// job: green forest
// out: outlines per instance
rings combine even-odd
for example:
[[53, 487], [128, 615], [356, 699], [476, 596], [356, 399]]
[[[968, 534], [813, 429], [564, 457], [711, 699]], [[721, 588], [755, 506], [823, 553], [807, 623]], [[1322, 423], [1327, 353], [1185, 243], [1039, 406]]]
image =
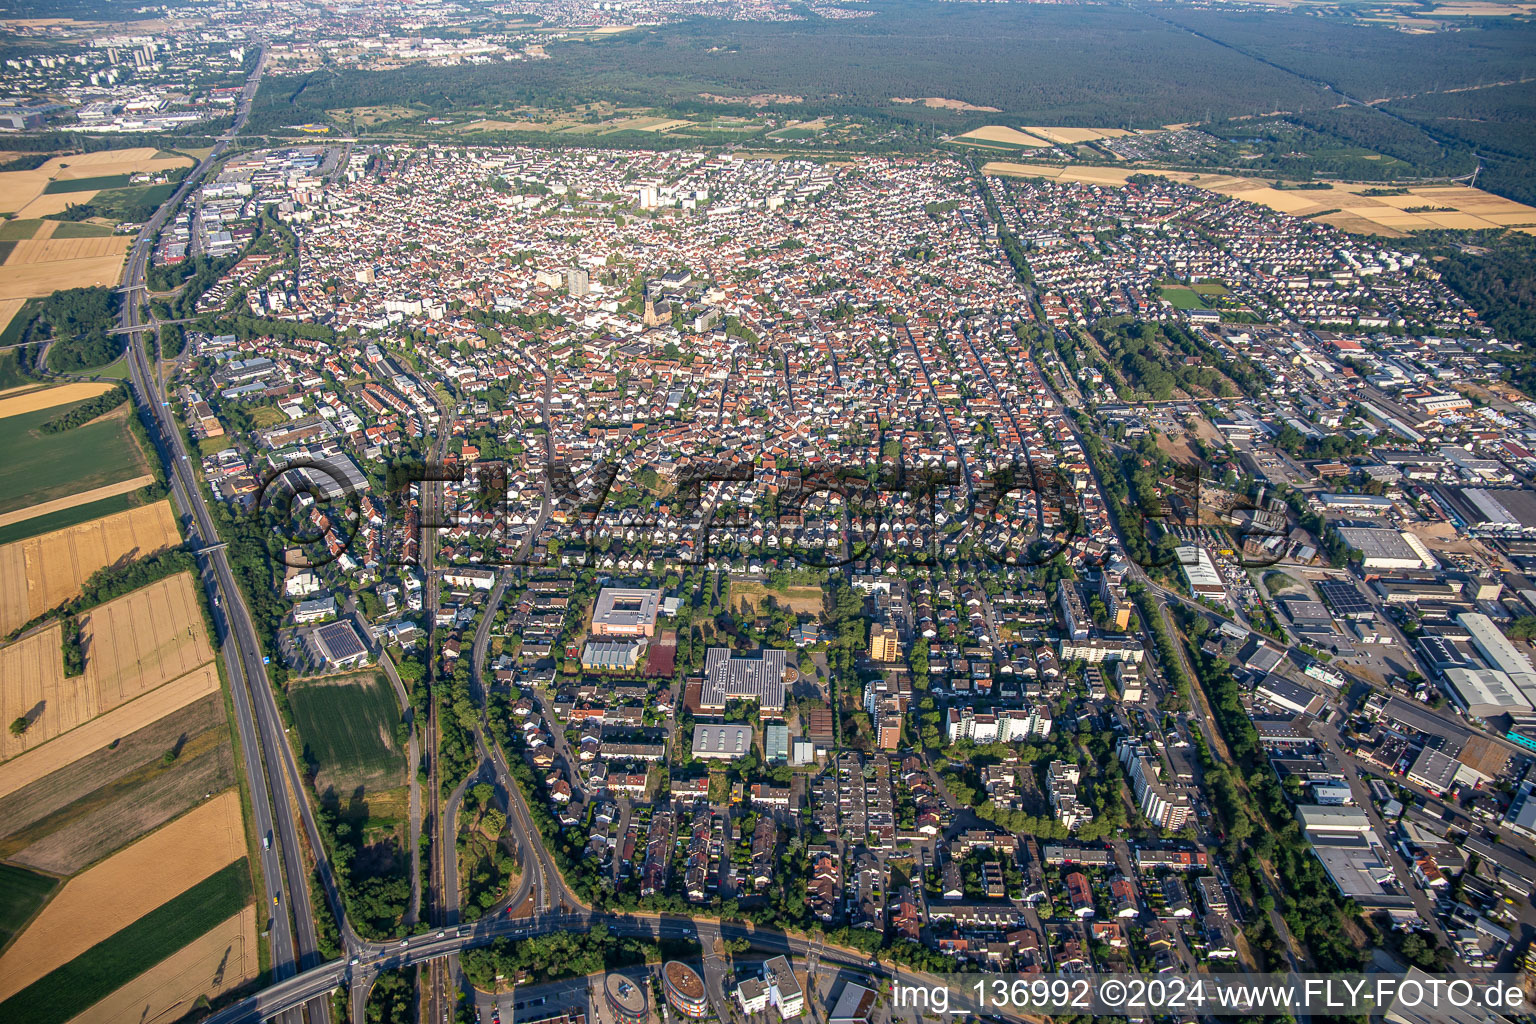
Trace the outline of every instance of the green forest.
[[[1224, 12], [1186, 7], [933, 4], [919, 0], [879, 0], [870, 19], [736, 22], [702, 18], [590, 40], [553, 43], [550, 61], [372, 72], [326, 69], [302, 76], [269, 76], [263, 83], [248, 129], [256, 133], [327, 119], [329, 109], [407, 104], [423, 112], [509, 111], [523, 104], [565, 111], [595, 100], [663, 109], [677, 115], [851, 115], [890, 132], [865, 135], [880, 147], [927, 149], [940, 131], [953, 134], [993, 122], [1149, 128], [1175, 122], [1205, 122], [1216, 136], [1259, 148], [1243, 157], [1241, 167], [1294, 175], [1331, 174], [1383, 180], [1469, 174], [1482, 158], [1482, 184], [1517, 199], [1536, 198], [1536, 131], [1529, 88], [1518, 83], [1536, 44], [1536, 26], [1510, 19], [1469, 19], [1455, 31], [1413, 35], [1331, 13]], [[991, 110], [956, 111], [893, 103], [896, 96], [942, 96]], [[766, 94], [800, 98], [759, 108], [702, 97]], [[625, 136], [579, 143], [668, 145], [668, 136], [638, 140]], [[1225, 164], [1233, 153], [1220, 146], [1214, 159]]]

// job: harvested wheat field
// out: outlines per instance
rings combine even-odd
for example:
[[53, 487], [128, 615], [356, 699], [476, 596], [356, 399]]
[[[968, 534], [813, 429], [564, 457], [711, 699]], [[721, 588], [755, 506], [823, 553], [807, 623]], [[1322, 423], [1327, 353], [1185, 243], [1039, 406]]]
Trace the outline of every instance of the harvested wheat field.
[[88, 399], [104, 393], [116, 385], [109, 382], [79, 382], [27, 391], [10, 397], [0, 397], [0, 419], [47, 409]]
[[192, 165], [187, 157], [155, 157], [158, 150], [153, 147], [136, 147], [125, 149], [56, 156], [34, 170], [0, 172], [0, 213], [25, 211], [28, 217], [44, 216], [60, 212], [70, 204], [89, 202], [96, 194], [92, 191], [43, 195], [49, 182], [55, 180], [73, 180], [126, 173], [151, 172]]
[[42, 239], [34, 238], [16, 242], [4, 265], [10, 267], [93, 259], [126, 253], [131, 240], [126, 234], [93, 237], [56, 239], [52, 238]]
[[76, 596], [86, 579], [106, 566], [151, 555], [180, 543], [179, 525], [167, 499], [84, 523], [0, 546], [0, 633], [6, 633]]
[[[30, 725], [22, 737], [12, 737], [8, 730], [0, 735], [0, 757], [10, 757], [63, 731], [52, 719], [59, 717], [58, 707], [66, 690], [61, 653], [62, 628], [55, 625], [0, 648], [0, 714], [8, 723], [19, 717], [26, 717]], [[68, 689], [76, 690], [80, 681], [78, 677]]]
[[6, 329], [25, 303], [25, 298], [14, 298], [10, 299], [0, 299], [0, 333]]
[[0, 958], [0, 1001], [7, 998], [246, 854], [239, 793], [231, 788], [178, 819], [69, 880]]
[[137, 490], [154, 482], [155, 478], [151, 473], [143, 475], [30, 506], [0, 515], [0, 528], [9, 525]]
[[137, 147], [127, 149], [105, 150], [62, 157], [43, 165], [44, 170], [58, 162], [55, 177], [60, 180], [69, 180], [121, 173], [143, 173], [167, 170], [193, 164], [189, 158], [178, 156], [156, 157], [160, 151], [154, 147]]
[[190, 573], [181, 573], [99, 606], [82, 617], [82, 642], [87, 656], [84, 674], [66, 679], [63, 675], [60, 626], [51, 627], [0, 649], [0, 717], [8, 722], [23, 716], [31, 723], [21, 737], [0, 732], [0, 757], [10, 759], [214, 660]]
[[0, 799], [88, 755], [163, 718], [196, 701], [219, 691], [220, 682], [216, 667], [210, 663], [119, 707], [88, 721], [55, 743], [43, 743], [20, 755], [0, 763]]
[[[1495, 228], [1536, 229], [1536, 208], [1463, 185], [1413, 186], [1403, 195], [1374, 196], [1362, 194], [1383, 187], [1378, 183], [1337, 183], [1326, 189], [1275, 189], [1268, 180], [1249, 177], [1157, 170], [1159, 176], [1262, 205], [1297, 217], [1305, 217], [1349, 231], [1400, 237], [1410, 231], [1449, 228]], [[1144, 170], [1000, 162], [986, 163], [982, 172], [996, 176], [1035, 177], [1064, 181], [1119, 185]]]
[[9, 262], [0, 266], [0, 300], [19, 298], [47, 297], [57, 290], [79, 287], [115, 286], [119, 279], [124, 259], [123, 254], [119, 254], [60, 261], [15, 265]]
[[1108, 138], [1123, 137], [1134, 133], [1125, 129], [1109, 128], [1100, 129], [1092, 128], [1066, 127], [1024, 126], [1023, 130], [1031, 134], [1048, 140], [1053, 143], [1068, 145]]
[[1006, 126], [988, 126], [959, 135], [957, 139], [967, 139], [1036, 148], [1049, 146], [1049, 143], [1039, 138]]
[[213, 660], [214, 654], [207, 637], [202, 612], [190, 573], [180, 573], [96, 608], [82, 618], [82, 640], [87, 652], [85, 675], [102, 705], [96, 713], [118, 705]]
[[248, 906], [237, 915], [215, 926], [211, 931], [71, 1020], [68, 1024], [148, 1024], [155, 1021], [174, 1021], [191, 1012], [198, 996], [213, 998], [238, 988], [258, 974], [255, 906]]

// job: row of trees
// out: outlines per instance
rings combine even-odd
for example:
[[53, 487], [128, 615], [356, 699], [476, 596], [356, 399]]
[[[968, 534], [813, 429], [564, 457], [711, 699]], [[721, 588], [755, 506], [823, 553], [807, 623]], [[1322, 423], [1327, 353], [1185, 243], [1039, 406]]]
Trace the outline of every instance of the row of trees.
[[57, 434], [80, 426], [121, 406], [130, 396], [125, 384], [119, 383], [106, 392], [75, 405], [41, 425], [40, 432], [46, 434]]
[[91, 575], [81, 587], [77, 596], [19, 626], [7, 636], [8, 642], [47, 619], [58, 615], [73, 616], [113, 599], [180, 572], [196, 572], [196, 563], [192, 554], [183, 547], [176, 547], [128, 563], [104, 567]]

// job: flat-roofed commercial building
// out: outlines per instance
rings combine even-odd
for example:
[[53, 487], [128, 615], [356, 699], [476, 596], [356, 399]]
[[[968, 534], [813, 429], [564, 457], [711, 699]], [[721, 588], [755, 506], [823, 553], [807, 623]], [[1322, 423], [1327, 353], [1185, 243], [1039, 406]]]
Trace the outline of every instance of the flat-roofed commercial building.
[[1362, 526], [1339, 526], [1337, 530], [1341, 538], [1352, 548], [1362, 554], [1362, 566], [1367, 569], [1436, 569], [1438, 563], [1422, 542], [1410, 534], [1380, 527]]
[[591, 641], [584, 646], [581, 660], [583, 668], [598, 671], [634, 671], [639, 665], [640, 655], [645, 648], [643, 643], [629, 643], [618, 641]]
[[663, 988], [667, 1003], [684, 1016], [695, 1019], [702, 1018], [710, 1014], [703, 981], [698, 972], [688, 965], [679, 961], [669, 961], [663, 967]]
[[695, 723], [692, 747], [692, 757], [701, 759], [732, 760], [740, 758], [751, 751], [752, 729], [751, 725], [731, 724]]
[[1206, 597], [1223, 603], [1227, 600], [1226, 588], [1220, 574], [1204, 547], [1190, 545], [1182, 545], [1176, 551], [1178, 562], [1188, 581], [1192, 593], [1198, 597]]
[[731, 700], [752, 700], [765, 711], [779, 712], [784, 708], [785, 681], [787, 662], [785, 650], [772, 649], [738, 652], [725, 648], [710, 648], [707, 654], [703, 682], [700, 694], [700, 709], [721, 710]]
[[877, 993], [873, 990], [848, 981], [844, 987], [828, 1018], [828, 1024], [868, 1024], [877, 999]]
[[644, 987], [626, 976], [614, 973], [607, 976], [604, 985], [605, 1001], [618, 1024], [645, 1024], [649, 1017], [647, 996]]
[[785, 1021], [801, 1016], [804, 1011], [804, 992], [786, 956], [775, 956], [765, 961], [763, 969], [770, 1004], [776, 1007]]
[[1452, 691], [1453, 698], [1471, 717], [1487, 719], [1504, 714], [1526, 712], [1532, 709], [1532, 703], [1508, 675], [1496, 669], [1478, 669], [1452, 666], [1443, 670], [1442, 675]]
[[590, 632], [594, 636], [650, 637], [654, 635], [662, 594], [661, 589], [642, 589], [605, 587], [599, 593], [594, 606]]

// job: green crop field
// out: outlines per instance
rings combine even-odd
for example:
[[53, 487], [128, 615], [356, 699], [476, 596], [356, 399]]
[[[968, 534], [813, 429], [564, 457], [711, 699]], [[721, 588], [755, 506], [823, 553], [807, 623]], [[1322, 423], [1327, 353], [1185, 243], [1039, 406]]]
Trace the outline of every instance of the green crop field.
[[0, 223], [0, 240], [7, 241], [14, 241], [32, 238], [38, 227], [42, 223], [40, 219], [13, 219]]
[[101, 190], [102, 189], [120, 188], [130, 185], [131, 175], [124, 173], [68, 180], [55, 180], [48, 183], [44, 190], [44, 194], [59, 194]]
[[315, 764], [329, 783], [341, 788], [377, 785], [398, 786], [406, 768], [405, 758], [394, 737], [401, 715], [396, 697], [388, 681], [382, 675], [366, 673], [339, 680], [297, 681], [290, 688], [289, 699], [303, 744], [305, 758]]
[[61, 221], [56, 226], [51, 237], [55, 239], [66, 239], [109, 236], [113, 234], [112, 229], [103, 225], [86, 222], [79, 222]]
[[109, 516], [135, 507], [140, 503], [136, 492], [116, 495], [16, 522], [0, 528], [0, 545], [6, 544]]
[[249, 903], [253, 891], [246, 859], [241, 858], [31, 984], [0, 1005], [0, 1020], [26, 1021], [30, 1024], [62, 1024], [230, 917]]
[[0, 864], [0, 948], [4, 947], [21, 929], [44, 903], [59, 883], [54, 878], [18, 867]]
[[42, 434], [37, 428], [74, 406], [65, 405], [0, 419], [0, 447], [7, 455], [0, 463], [0, 513], [12, 511], [135, 477], [145, 472], [143, 457], [123, 415], [110, 416], [58, 434]]

